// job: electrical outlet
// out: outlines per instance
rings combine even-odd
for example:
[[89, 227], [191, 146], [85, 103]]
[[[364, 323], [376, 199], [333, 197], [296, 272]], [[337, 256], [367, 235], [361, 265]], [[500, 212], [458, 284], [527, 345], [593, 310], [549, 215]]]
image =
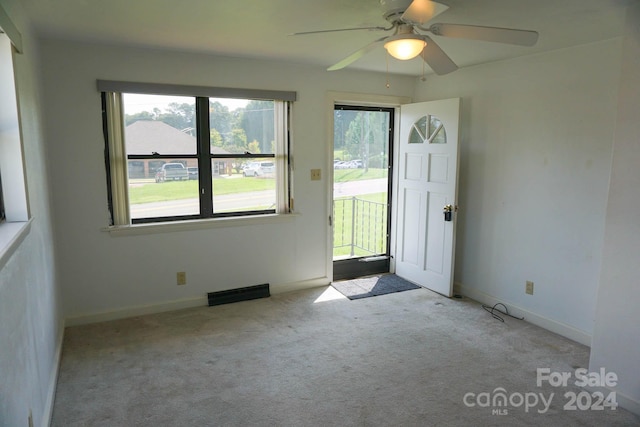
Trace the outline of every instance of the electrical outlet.
[[529, 295], [533, 295], [534, 293], [534, 282], [530, 281], [526, 281], [525, 293]]
[[187, 284], [186, 279], [186, 272], [178, 272], [177, 275], [177, 285], [185, 285]]
[[314, 181], [321, 180], [321, 169], [311, 169], [311, 180]]

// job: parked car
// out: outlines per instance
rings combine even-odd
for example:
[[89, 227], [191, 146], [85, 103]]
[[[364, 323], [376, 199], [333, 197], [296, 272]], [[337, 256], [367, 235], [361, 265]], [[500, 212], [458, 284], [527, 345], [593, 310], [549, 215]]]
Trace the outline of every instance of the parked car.
[[243, 176], [248, 177], [252, 176], [254, 177], [268, 175], [272, 175], [275, 171], [275, 163], [268, 161], [263, 161], [261, 162], [251, 162], [246, 164], [243, 170]]
[[187, 168], [181, 163], [164, 163], [162, 167], [157, 170], [155, 178], [156, 183], [158, 183], [170, 180], [189, 180], [189, 174]]
[[188, 172], [188, 176], [190, 180], [197, 180], [199, 176], [199, 172], [198, 167], [189, 167], [187, 168]]
[[248, 169], [250, 169], [257, 166], [256, 165], [257, 162], [248, 162], [243, 164], [242, 164], [240, 168], [243, 172]]
[[348, 162], [342, 161], [337, 161], [339, 162], [334, 162], [334, 169], [347, 169], [348, 167]]
[[362, 168], [363, 164], [362, 160], [358, 159], [354, 160], [346, 161], [334, 161], [334, 169], [351, 169]]
[[357, 168], [357, 164], [353, 161], [349, 161], [345, 162], [345, 167], [348, 169], [353, 169]]

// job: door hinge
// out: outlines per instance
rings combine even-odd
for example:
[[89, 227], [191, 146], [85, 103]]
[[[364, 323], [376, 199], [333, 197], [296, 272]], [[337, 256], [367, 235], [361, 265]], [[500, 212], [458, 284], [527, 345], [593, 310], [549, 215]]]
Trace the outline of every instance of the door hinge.
[[329, 225], [331, 228], [332, 224], [332, 217], [331, 215], [328, 217], [329, 221]]

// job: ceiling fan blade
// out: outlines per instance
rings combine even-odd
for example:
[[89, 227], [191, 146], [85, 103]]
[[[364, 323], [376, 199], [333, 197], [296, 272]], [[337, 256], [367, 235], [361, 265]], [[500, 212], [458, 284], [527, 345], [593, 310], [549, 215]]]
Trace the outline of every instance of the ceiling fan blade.
[[436, 74], [441, 75], [447, 74], [458, 69], [457, 65], [445, 53], [429, 36], [421, 36], [427, 44], [426, 44], [421, 55], [423, 59]]
[[335, 64], [327, 69], [329, 71], [333, 71], [338, 70], [344, 68], [362, 57], [375, 48], [381, 43], [389, 37], [386, 36], [376, 40], [368, 45], [353, 53], [339, 62]]
[[441, 13], [447, 10], [450, 7], [430, 0], [413, 0], [401, 17], [402, 21], [421, 25], [429, 21]]
[[299, 32], [287, 34], [292, 36], [303, 35], [315, 34], [326, 33], [336, 32], [355, 31], [359, 30], [380, 31], [387, 31], [393, 28], [392, 26], [388, 28], [379, 26], [373, 26], [369, 27], [359, 27], [349, 28], [337, 29], [321, 30], [313, 31]]
[[428, 30], [435, 35], [448, 37], [487, 41], [526, 46], [531, 46], [535, 45], [538, 39], [538, 33], [533, 31], [493, 27], [453, 24], [446, 24], [438, 23], [430, 26]]

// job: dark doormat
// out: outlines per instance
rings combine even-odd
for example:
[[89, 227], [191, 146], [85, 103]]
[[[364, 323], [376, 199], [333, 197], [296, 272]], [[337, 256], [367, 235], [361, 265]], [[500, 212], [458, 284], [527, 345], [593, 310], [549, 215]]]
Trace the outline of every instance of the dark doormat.
[[420, 287], [401, 278], [393, 274], [388, 274], [384, 275], [367, 277], [343, 281], [335, 282], [331, 284], [338, 291], [351, 300], [364, 298], [392, 293], [415, 289], [419, 289]]

